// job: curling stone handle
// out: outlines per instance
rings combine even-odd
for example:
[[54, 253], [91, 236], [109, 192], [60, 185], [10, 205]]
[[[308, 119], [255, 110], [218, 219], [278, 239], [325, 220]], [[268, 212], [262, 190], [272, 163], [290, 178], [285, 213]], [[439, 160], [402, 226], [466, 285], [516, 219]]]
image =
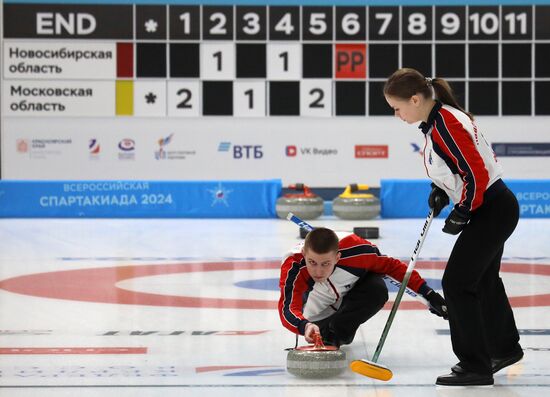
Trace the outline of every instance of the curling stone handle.
[[302, 183], [298, 183], [287, 186], [289, 189], [298, 191], [299, 192], [304, 192], [302, 193], [306, 196], [310, 196], [314, 195], [310, 188], [306, 185]]
[[320, 333], [314, 333], [313, 337], [314, 343], [314, 347], [318, 349], [322, 349], [326, 347], [325, 346], [322, 340]]
[[344, 194], [349, 194], [354, 193], [360, 191], [364, 191], [369, 190], [369, 185], [363, 184], [351, 184], [347, 186], [344, 192]]

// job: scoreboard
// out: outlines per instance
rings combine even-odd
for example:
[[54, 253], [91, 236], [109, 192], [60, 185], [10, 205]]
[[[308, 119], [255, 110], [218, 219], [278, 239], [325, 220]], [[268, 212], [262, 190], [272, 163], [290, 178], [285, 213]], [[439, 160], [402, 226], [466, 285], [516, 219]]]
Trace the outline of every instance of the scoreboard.
[[[425, 177], [418, 158], [420, 138], [393, 117], [381, 91], [387, 77], [400, 67], [413, 67], [428, 77], [441, 77], [448, 80], [464, 108], [489, 121], [480, 125], [492, 141], [548, 141], [547, 117], [550, 113], [550, 2], [538, 0], [532, 4], [508, 5], [508, 0], [425, 2], [402, 1], [314, 0], [263, 1], [121, 0], [51, 0], [5, 0], [3, 4], [2, 37], [2, 178], [23, 179], [234, 179], [282, 177], [285, 184], [300, 181], [316, 186], [342, 186], [352, 182], [379, 184], [379, 178]], [[519, 176], [540, 176], [540, 159], [513, 168]]]
[[[5, 111], [7, 115], [135, 116], [174, 117], [228, 116], [247, 117], [298, 116], [323, 117], [381, 115], [392, 114], [381, 93], [384, 80], [399, 67], [414, 67], [428, 77], [435, 76], [448, 79], [465, 107], [476, 115], [550, 115], [550, 5], [500, 6], [324, 6], [219, 5], [19, 4], [6, 3], [4, 7], [4, 39]], [[47, 101], [22, 101], [34, 92], [42, 92], [47, 85], [53, 90]]]

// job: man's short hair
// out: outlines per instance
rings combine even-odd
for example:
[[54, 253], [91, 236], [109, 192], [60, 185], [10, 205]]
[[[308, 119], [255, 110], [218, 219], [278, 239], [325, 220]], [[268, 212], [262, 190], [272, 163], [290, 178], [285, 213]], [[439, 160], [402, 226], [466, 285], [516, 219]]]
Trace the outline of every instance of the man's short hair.
[[339, 241], [338, 237], [334, 231], [330, 229], [321, 227], [320, 228], [316, 228], [308, 233], [305, 239], [304, 246], [304, 251], [309, 250], [317, 254], [323, 254], [331, 252], [337, 252], [339, 249]]

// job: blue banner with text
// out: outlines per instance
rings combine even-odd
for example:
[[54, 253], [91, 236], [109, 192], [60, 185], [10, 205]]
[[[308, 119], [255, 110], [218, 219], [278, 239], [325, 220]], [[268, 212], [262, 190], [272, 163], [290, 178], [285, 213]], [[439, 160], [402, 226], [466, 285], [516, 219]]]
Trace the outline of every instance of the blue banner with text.
[[[381, 216], [384, 218], [422, 218], [426, 216], [429, 210], [427, 201], [431, 190], [430, 181], [425, 179], [419, 180], [383, 179], [381, 183], [380, 200], [381, 198]], [[510, 189], [516, 196], [518, 200], [520, 209], [520, 217], [527, 218], [550, 218], [550, 180], [506, 180], [505, 182]], [[452, 208], [452, 205], [448, 205], [441, 213], [438, 217], [445, 218]]]
[[0, 217], [41, 217], [128, 218], [276, 218], [275, 203], [281, 192], [282, 184], [280, 180], [240, 181], [177, 181], [172, 182], [156, 181], [0, 181]]

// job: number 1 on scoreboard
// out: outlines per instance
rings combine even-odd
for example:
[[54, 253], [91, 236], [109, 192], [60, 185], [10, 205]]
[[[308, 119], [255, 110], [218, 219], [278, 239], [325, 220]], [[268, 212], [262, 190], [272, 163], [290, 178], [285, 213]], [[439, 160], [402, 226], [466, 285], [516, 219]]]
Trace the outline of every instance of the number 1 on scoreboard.
[[170, 5], [170, 39], [175, 40], [200, 40], [200, 6], [176, 6]]

